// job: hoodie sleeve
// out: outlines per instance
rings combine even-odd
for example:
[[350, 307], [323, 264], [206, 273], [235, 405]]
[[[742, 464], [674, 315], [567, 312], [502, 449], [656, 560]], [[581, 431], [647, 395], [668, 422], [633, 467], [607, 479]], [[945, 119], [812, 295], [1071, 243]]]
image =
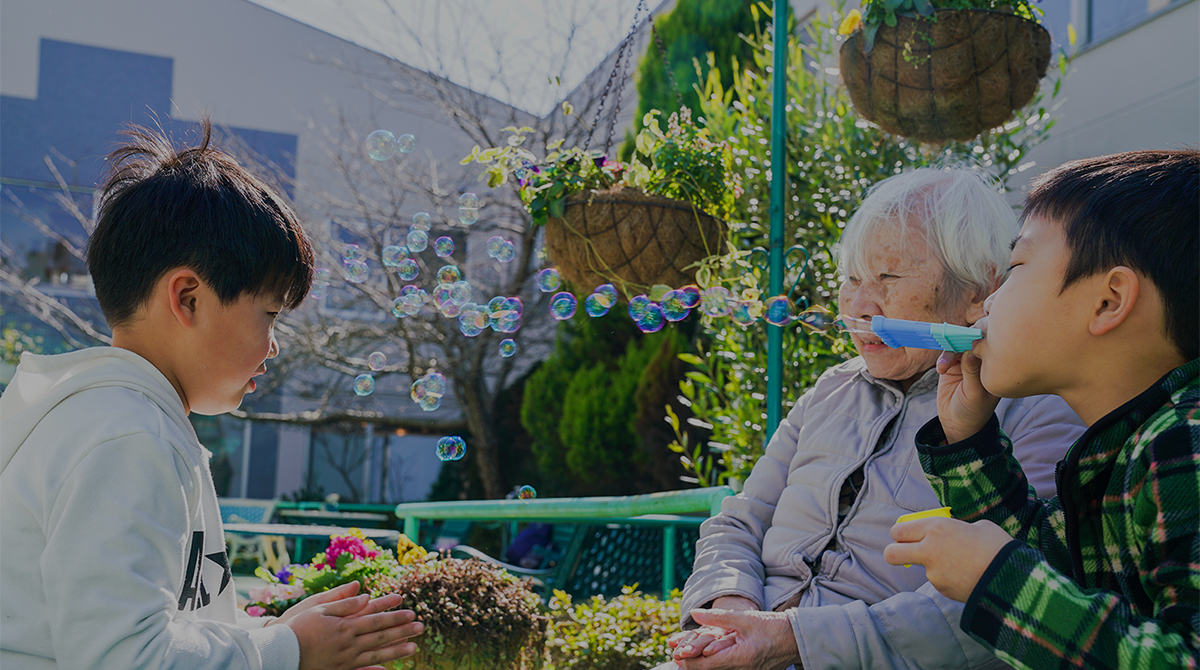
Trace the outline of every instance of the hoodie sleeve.
[[733, 595], [748, 598], [762, 608], [764, 601], [765, 568], [762, 559], [763, 539], [772, 522], [777, 504], [786, 485], [790, 466], [798, 447], [798, 437], [808, 399], [807, 393], [780, 424], [738, 495], [725, 498], [720, 513], [704, 522], [697, 545], [693, 572], [684, 589], [681, 607], [683, 629], [697, 626], [688, 613], [694, 609], [703, 608], [719, 597]]
[[[238, 625], [184, 615], [179, 604], [192, 534], [203, 529], [192, 528], [193, 474], [167, 441], [147, 433], [136, 433], [101, 443], [87, 453], [66, 475], [45, 524], [47, 543], [41, 566], [45, 581], [48, 620], [56, 658], [63, 667], [127, 669], [136, 667], [284, 669], [293, 670], [299, 666], [299, 646], [293, 631], [282, 625], [247, 631]], [[223, 557], [198, 559], [218, 572], [207, 588], [234, 587], [221, 581]], [[203, 588], [194, 596], [206, 602], [211, 595]]]

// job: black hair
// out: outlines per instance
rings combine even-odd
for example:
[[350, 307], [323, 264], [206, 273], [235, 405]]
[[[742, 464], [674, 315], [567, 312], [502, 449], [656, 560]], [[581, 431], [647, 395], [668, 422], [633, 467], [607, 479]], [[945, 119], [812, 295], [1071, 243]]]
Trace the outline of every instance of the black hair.
[[1121, 264], [1146, 275], [1161, 293], [1164, 303], [1166, 335], [1189, 362], [1200, 355], [1200, 241], [1200, 150], [1190, 148], [1181, 150], [1157, 150], [1135, 151], [1069, 162], [1038, 177], [1031, 185], [1023, 216], [1038, 215], [1061, 223], [1070, 255], [1061, 290], [1086, 277], [1102, 273]]
[[193, 269], [224, 305], [232, 304], [244, 294], [278, 294], [288, 310], [300, 306], [312, 284], [314, 257], [312, 247], [294, 211], [278, 194], [229, 155], [211, 146], [212, 127], [206, 118], [201, 124], [202, 140], [200, 146], [176, 150], [165, 134], [134, 125], [121, 132], [128, 141], [108, 155], [111, 173], [100, 189], [97, 223], [87, 245], [87, 261], [99, 304], [111, 327], [126, 325], [150, 298], [157, 280], [178, 266]]

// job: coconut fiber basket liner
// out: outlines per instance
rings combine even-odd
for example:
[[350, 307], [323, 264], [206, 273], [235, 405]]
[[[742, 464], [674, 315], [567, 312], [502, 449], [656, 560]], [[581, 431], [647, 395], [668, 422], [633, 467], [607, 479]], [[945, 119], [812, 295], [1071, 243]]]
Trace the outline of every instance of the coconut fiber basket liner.
[[581, 193], [568, 197], [562, 218], [549, 218], [546, 224], [545, 241], [548, 255], [563, 277], [584, 292], [602, 284], [611, 283], [629, 291], [644, 292], [657, 283], [677, 287], [695, 282], [695, 262], [724, 251], [726, 226], [724, 222], [708, 215], [686, 202], [644, 193], [631, 188], [618, 187], [608, 190]]
[[[840, 71], [854, 106], [860, 115], [886, 131], [918, 142], [939, 143], [951, 140], [966, 141], [991, 128], [1001, 126], [1033, 98], [1050, 61], [1050, 34], [1037, 23], [1009, 13], [986, 10], [939, 10], [932, 19], [900, 15], [896, 27], [880, 26], [870, 55], [863, 52], [863, 31], [855, 31], [840, 48]], [[910, 63], [905, 57], [905, 44], [910, 45]]]

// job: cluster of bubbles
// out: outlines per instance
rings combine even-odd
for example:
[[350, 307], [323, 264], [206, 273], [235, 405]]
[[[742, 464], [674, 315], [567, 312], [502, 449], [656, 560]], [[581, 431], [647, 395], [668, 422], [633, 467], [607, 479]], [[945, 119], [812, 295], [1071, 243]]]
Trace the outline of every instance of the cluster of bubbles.
[[456, 461], [463, 458], [466, 451], [466, 445], [464, 440], [458, 436], [444, 436], [437, 441], [436, 448], [436, 454], [440, 461]]
[[393, 157], [397, 152], [404, 153], [409, 153], [415, 148], [416, 140], [415, 136], [411, 134], [403, 134], [398, 137], [388, 130], [376, 130], [368, 135], [366, 139], [366, 150], [369, 157], [376, 161], [384, 161]]
[[516, 258], [516, 251], [514, 243], [499, 236], [493, 236], [488, 239], [486, 247], [488, 256], [501, 262], [505, 263], [510, 262]]
[[459, 221], [464, 225], [469, 225], [475, 223], [478, 219], [479, 200], [475, 193], [466, 192], [462, 194], [459, 199]]
[[353, 283], [362, 283], [366, 281], [369, 275], [369, 269], [364, 258], [364, 253], [361, 247], [356, 244], [346, 244], [343, 248], [342, 253], [343, 269], [346, 280]]
[[[356, 394], [360, 396], [367, 396], [372, 394], [375, 388], [375, 380], [372, 374], [368, 373], [364, 373], [356, 376], [353, 383], [353, 389]], [[381, 352], [376, 351], [368, 355], [368, 366], [373, 372], [377, 372], [385, 368], [387, 362], [386, 355]]]
[[328, 268], [319, 267], [314, 270], [314, 276], [309, 295], [315, 299], [320, 299], [327, 296], [330, 284], [331, 272]]
[[392, 309], [392, 314], [397, 318], [403, 318], [416, 315], [429, 300], [428, 295], [425, 290], [413, 285], [407, 285], [401, 289], [401, 295], [393, 300]]
[[604, 284], [595, 288], [591, 294], [585, 298], [584, 303], [586, 313], [592, 318], [603, 316], [616, 304], [618, 296], [616, 288], [611, 284]]
[[447, 388], [446, 381], [443, 375], [435, 371], [427, 374], [413, 382], [410, 391], [411, 398], [425, 411], [434, 411], [440, 407]]

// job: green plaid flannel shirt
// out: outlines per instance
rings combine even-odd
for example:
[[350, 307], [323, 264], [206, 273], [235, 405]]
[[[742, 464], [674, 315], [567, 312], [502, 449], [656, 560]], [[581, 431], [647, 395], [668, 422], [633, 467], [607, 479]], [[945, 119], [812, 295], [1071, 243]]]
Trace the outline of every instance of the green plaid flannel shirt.
[[968, 599], [959, 625], [1009, 664], [1027, 668], [1200, 668], [1200, 362], [1199, 358], [1173, 370], [1152, 387], [1088, 428], [1058, 465], [1056, 498], [1038, 500], [1013, 456], [1011, 444], [994, 417], [983, 431], [961, 442], [948, 446], [937, 418], [918, 432], [917, 445], [923, 469], [942, 503], [951, 506], [954, 517], [968, 521], [989, 519], [1015, 537], [995, 558]]

